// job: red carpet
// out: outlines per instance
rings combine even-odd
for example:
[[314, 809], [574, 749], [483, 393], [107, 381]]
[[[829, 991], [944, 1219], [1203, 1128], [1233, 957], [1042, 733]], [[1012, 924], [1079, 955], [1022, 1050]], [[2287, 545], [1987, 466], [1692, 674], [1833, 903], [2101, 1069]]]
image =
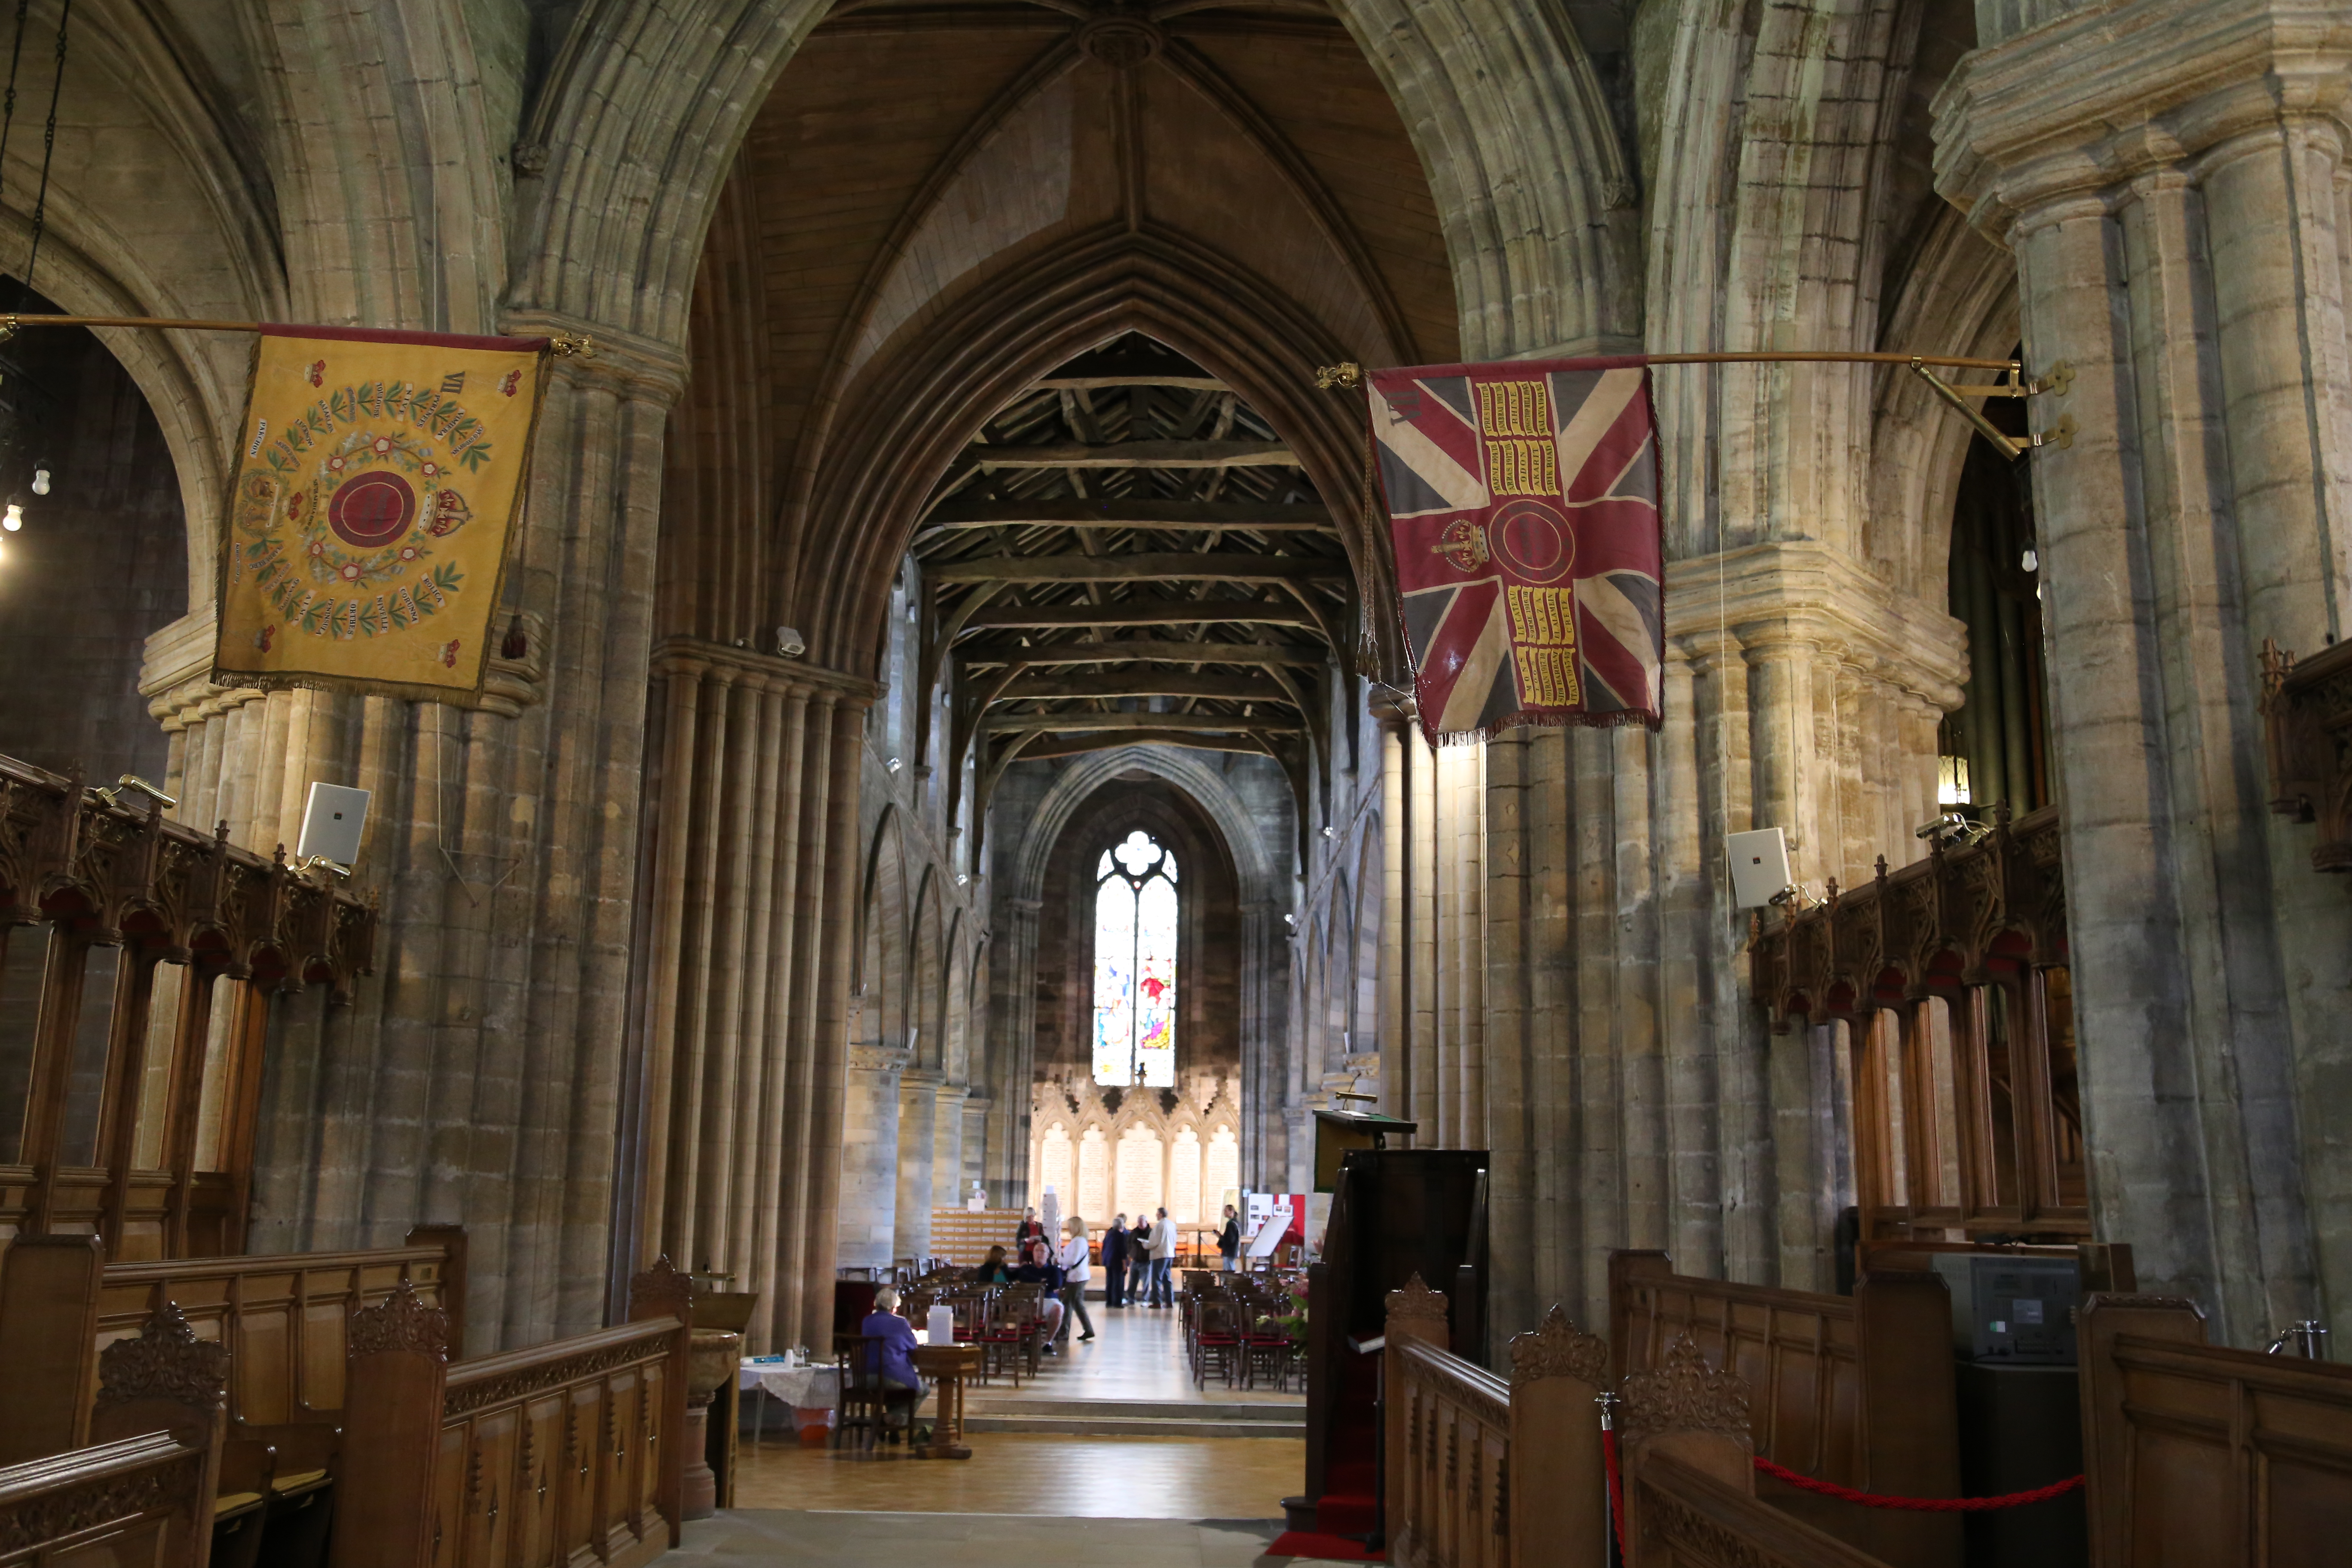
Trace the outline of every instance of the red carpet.
[[1267, 1549], [1267, 1555], [1302, 1557], [1346, 1562], [1385, 1562], [1384, 1553], [1369, 1552], [1362, 1542], [1315, 1531], [1290, 1531], [1279, 1535]]

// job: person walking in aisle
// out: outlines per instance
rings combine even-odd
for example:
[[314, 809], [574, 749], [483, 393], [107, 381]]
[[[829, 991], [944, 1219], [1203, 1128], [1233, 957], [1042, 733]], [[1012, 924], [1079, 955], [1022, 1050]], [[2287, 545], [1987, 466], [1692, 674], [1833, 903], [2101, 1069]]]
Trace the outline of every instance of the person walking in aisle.
[[1177, 1227], [1168, 1216], [1164, 1207], [1156, 1209], [1150, 1245], [1150, 1305], [1160, 1308], [1172, 1308], [1172, 1288], [1171, 1272], [1177, 1240]]
[[1062, 1247], [1058, 1260], [1065, 1279], [1060, 1294], [1066, 1309], [1061, 1330], [1066, 1340], [1073, 1319], [1084, 1330], [1076, 1337], [1081, 1342], [1097, 1338], [1085, 1299], [1087, 1285], [1090, 1277], [1089, 1239], [1084, 1218], [1073, 1215], [1064, 1223], [1067, 1237]]
[[1241, 1241], [1236, 1208], [1231, 1204], [1223, 1206], [1223, 1220], [1218, 1241], [1222, 1271], [1231, 1272], [1235, 1270]]
[[1129, 1276], [1127, 1291], [1127, 1300], [1130, 1305], [1147, 1306], [1150, 1304], [1148, 1292], [1151, 1233], [1150, 1222], [1139, 1213], [1129, 1235]]
[[1101, 1261], [1105, 1272], [1106, 1301], [1107, 1310], [1122, 1309], [1126, 1301], [1125, 1286], [1129, 1250], [1129, 1237], [1124, 1213], [1116, 1215], [1110, 1226], [1104, 1234], [1101, 1247]]

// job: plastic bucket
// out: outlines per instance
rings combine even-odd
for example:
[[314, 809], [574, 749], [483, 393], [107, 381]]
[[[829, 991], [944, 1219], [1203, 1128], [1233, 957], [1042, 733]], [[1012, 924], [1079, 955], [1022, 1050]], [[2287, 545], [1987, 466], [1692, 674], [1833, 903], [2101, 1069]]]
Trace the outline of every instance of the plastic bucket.
[[827, 1442], [835, 1422], [835, 1410], [831, 1407], [793, 1407], [793, 1416], [800, 1443], [803, 1446], [823, 1446]]

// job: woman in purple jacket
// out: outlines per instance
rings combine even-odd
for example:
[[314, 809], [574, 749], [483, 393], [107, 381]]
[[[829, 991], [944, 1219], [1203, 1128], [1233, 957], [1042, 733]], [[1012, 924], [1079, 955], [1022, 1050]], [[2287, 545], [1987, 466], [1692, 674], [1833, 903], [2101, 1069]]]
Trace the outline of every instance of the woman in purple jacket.
[[896, 1311], [899, 1299], [896, 1290], [885, 1285], [875, 1293], [873, 1311], [861, 1322], [860, 1333], [878, 1342], [865, 1347], [868, 1361], [863, 1371], [869, 1375], [877, 1374], [884, 1393], [887, 1440], [898, 1442], [899, 1428], [911, 1428], [914, 1415], [922, 1395], [921, 1381], [911, 1358], [918, 1342], [912, 1326]]

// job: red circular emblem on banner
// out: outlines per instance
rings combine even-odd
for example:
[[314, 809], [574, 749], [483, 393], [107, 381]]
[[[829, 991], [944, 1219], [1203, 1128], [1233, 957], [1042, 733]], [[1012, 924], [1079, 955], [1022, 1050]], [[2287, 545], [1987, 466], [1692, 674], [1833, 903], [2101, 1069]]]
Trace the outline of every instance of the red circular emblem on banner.
[[1486, 531], [1496, 555], [1517, 575], [1532, 583], [1549, 583], [1565, 574], [1574, 560], [1574, 539], [1564, 519], [1550, 506], [1538, 500], [1516, 499], [1496, 508]]
[[379, 469], [362, 473], [343, 482], [331, 495], [327, 510], [329, 524], [336, 535], [355, 548], [373, 551], [401, 537], [414, 522], [417, 505], [415, 493], [406, 480], [395, 473]]

